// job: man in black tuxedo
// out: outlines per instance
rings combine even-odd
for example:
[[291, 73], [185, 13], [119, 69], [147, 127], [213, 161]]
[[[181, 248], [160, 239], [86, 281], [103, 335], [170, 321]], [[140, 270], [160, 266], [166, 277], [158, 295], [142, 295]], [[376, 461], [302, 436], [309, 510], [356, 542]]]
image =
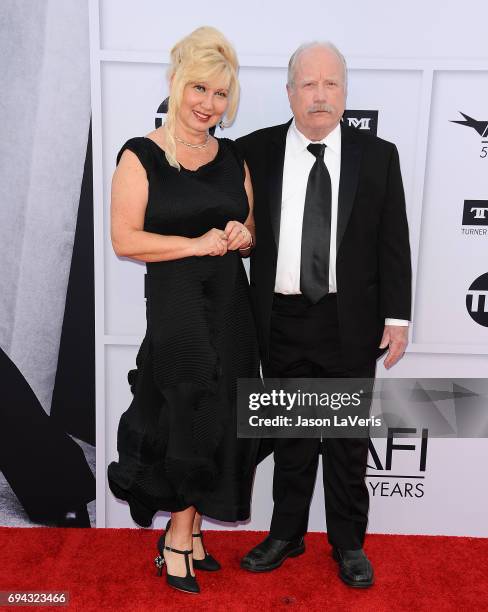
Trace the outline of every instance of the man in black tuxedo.
[[[347, 66], [341, 53], [330, 43], [313, 43], [301, 46], [289, 60], [287, 92], [294, 118], [287, 123], [257, 131], [237, 140], [249, 168], [253, 182], [256, 243], [251, 259], [251, 295], [258, 329], [264, 377], [374, 378], [377, 358], [388, 349], [384, 364], [388, 369], [403, 356], [407, 343], [411, 298], [411, 270], [407, 218], [397, 149], [393, 144], [340, 123], [345, 107]], [[275, 439], [274, 446], [273, 514], [269, 536], [242, 559], [242, 567], [251, 571], [268, 571], [279, 567], [286, 558], [302, 554], [310, 504], [320, 452], [323, 458], [327, 530], [341, 578], [350, 586], [369, 587], [374, 581], [372, 566], [363, 550], [369, 503], [365, 477], [369, 439], [356, 439]]]

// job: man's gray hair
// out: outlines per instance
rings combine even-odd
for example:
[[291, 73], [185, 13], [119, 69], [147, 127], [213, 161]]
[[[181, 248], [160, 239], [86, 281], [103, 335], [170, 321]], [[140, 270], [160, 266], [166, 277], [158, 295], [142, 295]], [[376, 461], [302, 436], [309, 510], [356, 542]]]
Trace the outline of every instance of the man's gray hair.
[[301, 54], [305, 51], [312, 48], [318, 47], [326, 49], [334, 53], [341, 62], [343, 69], [343, 79], [344, 91], [347, 92], [347, 66], [345, 58], [335, 45], [328, 41], [315, 41], [301, 44], [292, 55], [290, 58], [288, 66], [288, 73], [287, 82], [289, 86], [293, 88], [295, 84], [295, 75], [297, 62]]

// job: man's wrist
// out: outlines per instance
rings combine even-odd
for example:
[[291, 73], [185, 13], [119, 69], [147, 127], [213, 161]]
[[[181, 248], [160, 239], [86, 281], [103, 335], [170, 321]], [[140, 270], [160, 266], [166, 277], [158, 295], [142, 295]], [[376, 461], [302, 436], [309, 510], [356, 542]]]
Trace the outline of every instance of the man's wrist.
[[386, 325], [397, 326], [403, 326], [408, 327], [409, 325], [409, 320], [400, 319], [392, 318], [385, 318], [385, 327]]

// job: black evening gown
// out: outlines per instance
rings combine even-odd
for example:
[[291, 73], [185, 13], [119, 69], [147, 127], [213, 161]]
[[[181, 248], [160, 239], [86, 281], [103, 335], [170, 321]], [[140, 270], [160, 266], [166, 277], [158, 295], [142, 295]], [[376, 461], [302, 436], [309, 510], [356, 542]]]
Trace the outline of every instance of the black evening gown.
[[[194, 256], [172, 261], [147, 263], [146, 288], [146, 308], [147, 330], [136, 360], [137, 369], [128, 373], [134, 400], [120, 418], [117, 437], [119, 460], [108, 465], [108, 483], [115, 496], [129, 503], [132, 518], [141, 526], [148, 527], [157, 510], [180, 511], [192, 505], [202, 514], [223, 521], [245, 520], [250, 514], [250, 501], [258, 441], [236, 438], [236, 390], [238, 377], [259, 377], [259, 361], [255, 327], [250, 305], [247, 277], [238, 251], [230, 251], [224, 256]], [[232, 140], [221, 138], [216, 158], [194, 171], [170, 166], [162, 149], [148, 137], [135, 137], [126, 142], [117, 156], [117, 163], [126, 147], [135, 153], [147, 172], [149, 192], [143, 229], [158, 234], [197, 237], [214, 227], [224, 229], [229, 220], [245, 221], [249, 208], [244, 186], [244, 165]]]

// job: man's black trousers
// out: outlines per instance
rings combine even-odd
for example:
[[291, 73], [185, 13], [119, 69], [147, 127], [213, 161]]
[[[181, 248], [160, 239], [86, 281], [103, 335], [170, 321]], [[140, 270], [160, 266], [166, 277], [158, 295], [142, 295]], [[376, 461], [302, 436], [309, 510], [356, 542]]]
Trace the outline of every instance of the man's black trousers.
[[[308, 438], [304, 439], [275, 439], [274, 444], [274, 458], [275, 464], [273, 484], [274, 508], [270, 531], [271, 537], [283, 540], [294, 540], [307, 532], [309, 509], [315, 483], [319, 454], [322, 453], [325, 503], [328, 539], [332, 546], [350, 550], [362, 548], [367, 523], [369, 499], [365, 478], [368, 450], [368, 438], [329, 438], [324, 440]], [[374, 378], [376, 362], [368, 363], [358, 369], [346, 369], [341, 354], [336, 294], [327, 295], [314, 305], [301, 295], [287, 295], [275, 294], [271, 321], [270, 360], [262, 366], [264, 377], [289, 378]]]

